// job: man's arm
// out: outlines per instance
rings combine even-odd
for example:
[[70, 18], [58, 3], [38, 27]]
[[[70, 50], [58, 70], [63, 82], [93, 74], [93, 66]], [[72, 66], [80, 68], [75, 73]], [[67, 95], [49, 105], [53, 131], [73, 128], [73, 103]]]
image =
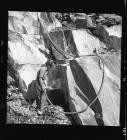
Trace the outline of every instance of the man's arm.
[[44, 81], [44, 79], [45, 78], [41, 77], [40, 76], [39, 81], [41, 88], [41, 90], [44, 91], [46, 87], [46, 85]]

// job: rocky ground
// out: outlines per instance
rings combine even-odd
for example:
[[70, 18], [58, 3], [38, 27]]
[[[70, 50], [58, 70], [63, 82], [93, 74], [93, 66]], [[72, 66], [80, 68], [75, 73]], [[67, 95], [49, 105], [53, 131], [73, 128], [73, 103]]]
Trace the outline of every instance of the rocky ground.
[[[31, 108], [30, 106], [24, 99], [21, 92], [15, 85], [15, 81], [9, 75], [7, 80], [8, 84], [7, 95], [7, 123], [11, 124], [15, 123], [16, 124], [52, 124], [61, 125], [59, 124], [71, 125], [71, 122], [67, 116], [62, 113], [61, 113], [56, 110], [51, 106], [44, 107], [42, 110], [42, 115], [38, 115], [35, 108], [35, 102]], [[61, 111], [63, 111], [63, 108], [59, 106], [57, 106], [55, 107]]]

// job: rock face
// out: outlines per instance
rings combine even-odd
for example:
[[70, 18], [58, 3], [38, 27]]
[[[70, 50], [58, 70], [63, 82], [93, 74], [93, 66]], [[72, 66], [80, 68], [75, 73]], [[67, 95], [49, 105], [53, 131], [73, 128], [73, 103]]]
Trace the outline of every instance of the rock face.
[[[102, 125], [102, 123], [107, 126], [119, 126], [120, 110], [120, 85], [121, 53], [120, 55], [121, 47], [121, 20], [120, 16], [100, 14], [100, 17], [95, 14], [92, 15], [80, 14], [80, 12], [78, 16], [72, 13], [71, 18], [73, 24], [76, 29], [70, 30], [71, 26], [67, 26], [71, 24], [66, 21], [66, 25], [62, 31], [62, 25], [56, 16], [55, 17], [56, 13], [33, 12], [17, 12], [9, 11], [9, 15], [8, 20], [9, 24], [8, 33], [8, 67], [9, 75], [16, 81], [17, 87], [21, 89], [21, 91], [27, 91], [29, 85], [32, 81], [36, 79], [37, 73], [41, 66], [41, 65], [46, 63], [49, 58], [57, 62], [60, 66], [53, 66], [51, 70], [48, 73], [48, 85], [53, 91], [49, 90], [48, 95], [55, 105], [59, 105], [63, 107], [67, 112], [79, 112], [87, 107], [96, 97], [102, 83], [102, 86], [98, 97], [96, 100], [85, 112], [72, 114], [72, 117], [77, 124], [84, 125]], [[96, 113], [100, 113], [103, 119], [99, 119], [95, 117]], [[103, 23], [110, 21], [110, 27]], [[84, 56], [87, 55], [95, 55], [98, 54], [101, 58], [94, 56]], [[104, 76], [103, 83], [102, 82], [104, 72]], [[57, 87], [58, 91], [55, 91]], [[61, 13], [57, 13], [59, 15]], [[112, 21], [114, 18], [114, 22]], [[113, 25], [117, 23], [117, 25]]]

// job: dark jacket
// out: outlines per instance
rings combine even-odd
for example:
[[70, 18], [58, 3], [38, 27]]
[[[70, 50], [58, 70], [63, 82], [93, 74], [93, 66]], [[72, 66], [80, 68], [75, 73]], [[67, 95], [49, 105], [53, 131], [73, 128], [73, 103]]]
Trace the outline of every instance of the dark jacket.
[[28, 89], [24, 97], [25, 97], [26, 101], [30, 102], [28, 103], [32, 105], [34, 101], [35, 100], [40, 96], [43, 94], [43, 87], [41, 86], [44, 86], [40, 83], [39, 78], [45, 79], [44, 78], [45, 70], [41, 68], [39, 71], [38, 71], [36, 80], [34, 80], [29, 84]]

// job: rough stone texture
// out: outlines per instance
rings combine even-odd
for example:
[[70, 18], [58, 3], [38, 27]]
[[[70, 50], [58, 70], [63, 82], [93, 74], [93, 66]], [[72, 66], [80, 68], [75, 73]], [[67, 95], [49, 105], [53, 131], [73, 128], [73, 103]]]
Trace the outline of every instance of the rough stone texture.
[[[120, 108], [117, 106], [120, 106], [120, 90], [119, 92], [120, 86], [120, 71], [119, 64], [117, 66], [111, 62], [114, 60], [112, 60], [113, 56], [109, 56], [105, 55], [101, 57], [104, 60], [105, 66], [104, 68], [105, 72], [104, 82], [102, 88], [101, 92], [100, 93], [99, 99], [101, 103], [103, 112], [105, 125], [119, 125], [119, 114]], [[96, 93], [98, 93], [100, 86], [102, 78], [102, 70], [99, 69], [97, 60], [93, 58], [86, 58], [85, 60], [81, 59], [79, 61], [84, 70], [87, 74], [91, 81], [96, 91]], [[116, 76], [114, 72], [112, 69], [113, 68], [117, 68], [115, 69], [119, 71], [117, 71], [117, 75]], [[116, 56], [115, 59], [119, 63], [119, 61]], [[107, 63], [105, 63], [106, 60], [109, 62]], [[111, 108], [113, 108], [114, 111], [113, 112]], [[108, 59], [107, 59], [104, 58], [108, 57]], [[113, 72], [111, 72], [112, 70]]]
[[[31, 12], [9, 12], [9, 16], [8, 21], [9, 21], [8, 40], [8, 57], [9, 55], [8, 64], [8, 69], [9, 73], [8, 78], [8, 87], [8, 97], [9, 99], [13, 92], [17, 95], [19, 91], [15, 88], [23, 88], [22, 86], [19, 86], [21, 81], [23, 80], [26, 86], [26, 91], [31, 81], [36, 79], [37, 72], [40, 68], [43, 63], [44, 65], [50, 55], [57, 60], [63, 60], [64, 58], [61, 54], [56, 51], [53, 46], [48, 39], [48, 37], [46, 34], [46, 29], [50, 36], [52, 40], [58, 49], [62, 50], [63, 53], [67, 52], [68, 53], [79, 56], [82, 55], [94, 54], [94, 50], [96, 49], [96, 52], [100, 54], [104, 62], [104, 66], [105, 74], [104, 82], [99, 98], [102, 108], [103, 114], [103, 118], [105, 125], [110, 126], [119, 126], [120, 99], [120, 78], [121, 56], [120, 52], [121, 48], [121, 25], [117, 26], [113, 24], [121, 24], [121, 17], [114, 15], [105, 15], [103, 14], [99, 16], [95, 14], [88, 15], [82, 14], [82, 24], [80, 19], [73, 15], [75, 17], [74, 22], [77, 18], [78, 23], [74, 23], [81, 29], [71, 31], [69, 36], [64, 31], [58, 31], [58, 28], [62, 27], [61, 23], [55, 17], [55, 13]], [[7, 103], [10, 109], [8, 111], [8, 122], [15, 123], [30, 123], [53, 124], [71, 124], [68, 120], [67, 116], [62, 114], [51, 108], [48, 109], [47, 114], [53, 115], [54, 111], [57, 115], [55, 117], [61, 116], [61, 121], [58, 119], [53, 120], [53, 117], [48, 117], [45, 110], [42, 116], [36, 116], [35, 111], [29, 111], [29, 105], [19, 96], [15, 96], [11, 101]], [[101, 82], [102, 74], [101, 63], [97, 57], [83, 57], [76, 59], [76, 60], [87, 75], [93, 86], [97, 95]], [[87, 103], [79, 97], [76, 88], [79, 89], [75, 81], [75, 77], [72, 73], [69, 63], [63, 67], [66, 67], [66, 71], [64, 74], [65, 79], [59, 79], [68, 84], [68, 89], [65, 88], [69, 95], [74, 100], [69, 99], [69, 107], [70, 111], [79, 111], [83, 109], [87, 106]], [[88, 108], [86, 112], [79, 114], [73, 116], [74, 120], [79, 124], [86, 125], [97, 125], [96, 121], [94, 117], [94, 113], [92, 109]], [[23, 103], [26, 105], [24, 110]], [[67, 21], [65, 25], [69, 25]], [[108, 51], [110, 50], [114, 50], [114, 52]], [[44, 114], [46, 118], [42, 118]], [[58, 87], [58, 80], [56, 84]], [[14, 118], [13, 119], [9, 121], [10, 118]], [[13, 86], [15, 89], [13, 91]], [[78, 15], [81, 15], [79, 12]], [[82, 84], [84, 83], [82, 80]], [[14, 83], [18, 85], [12, 84]]]
[[121, 38], [122, 34], [122, 26], [120, 25], [113, 25], [115, 26], [108, 27], [104, 26], [104, 27], [109, 34], [109, 36], [115, 36]]

